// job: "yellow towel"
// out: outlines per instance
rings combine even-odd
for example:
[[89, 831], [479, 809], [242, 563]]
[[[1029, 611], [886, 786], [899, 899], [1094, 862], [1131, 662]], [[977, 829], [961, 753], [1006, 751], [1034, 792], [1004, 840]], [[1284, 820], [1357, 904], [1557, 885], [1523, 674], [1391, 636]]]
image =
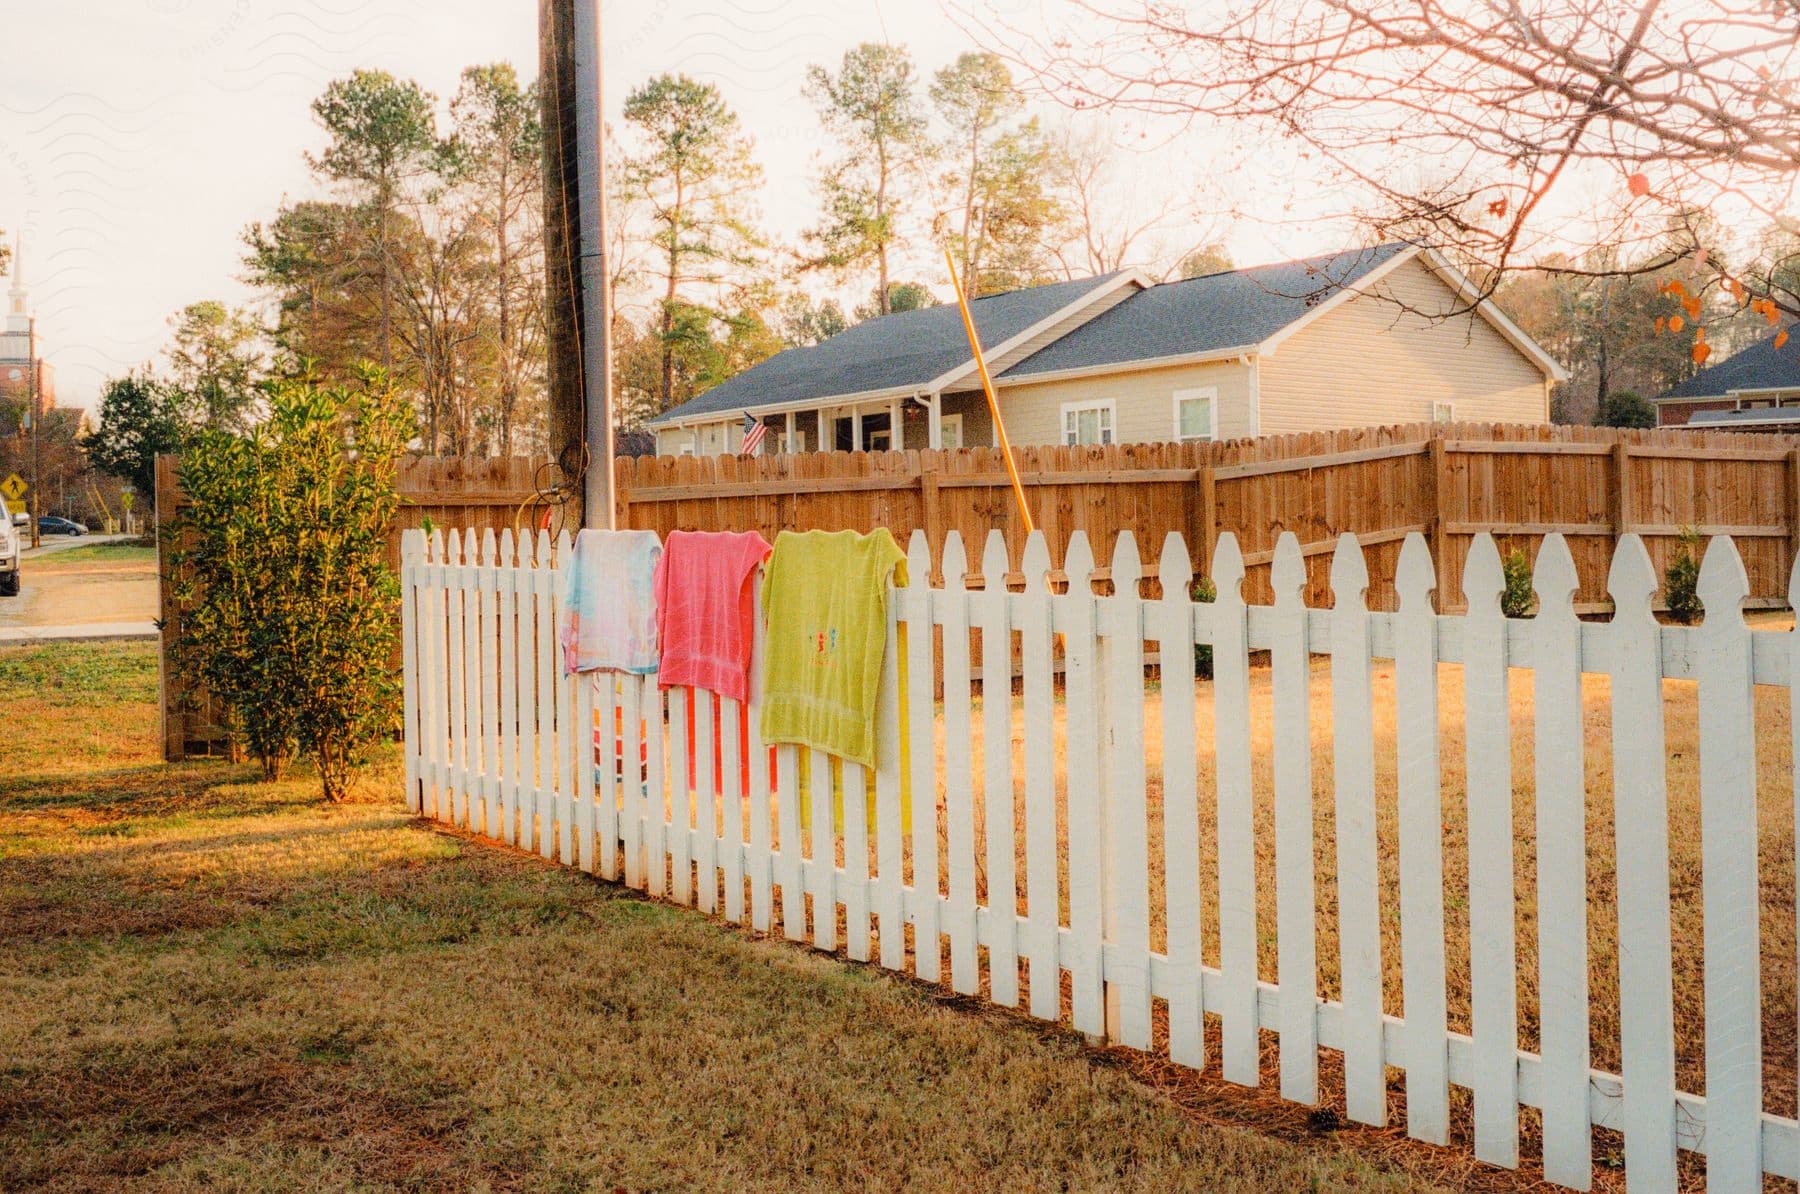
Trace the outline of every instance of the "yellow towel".
[[863, 536], [852, 532], [781, 532], [765, 570], [762, 596], [766, 619], [762, 731], [765, 742], [801, 744], [873, 768], [875, 764], [875, 717], [885, 645], [889, 578], [904, 581], [904, 555], [885, 527]]

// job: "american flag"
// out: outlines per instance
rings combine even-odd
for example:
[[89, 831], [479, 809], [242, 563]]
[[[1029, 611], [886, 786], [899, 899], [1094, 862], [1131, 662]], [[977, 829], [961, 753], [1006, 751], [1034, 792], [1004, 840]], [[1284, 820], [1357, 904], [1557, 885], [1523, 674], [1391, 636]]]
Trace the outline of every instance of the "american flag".
[[746, 411], [744, 418], [743, 429], [744, 433], [739, 455], [757, 455], [768, 431], [768, 426]]

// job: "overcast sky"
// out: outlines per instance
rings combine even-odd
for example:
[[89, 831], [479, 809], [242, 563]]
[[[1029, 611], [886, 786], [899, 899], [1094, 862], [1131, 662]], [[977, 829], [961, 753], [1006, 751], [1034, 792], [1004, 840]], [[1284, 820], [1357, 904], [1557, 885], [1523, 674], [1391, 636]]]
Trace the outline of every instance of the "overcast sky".
[[[254, 297], [239, 281], [242, 228], [273, 215], [282, 201], [318, 193], [301, 156], [322, 142], [307, 106], [329, 81], [365, 65], [417, 79], [446, 102], [464, 65], [505, 59], [535, 77], [537, 0], [61, 0], [6, 5], [6, 70], [0, 73], [0, 228], [25, 233], [25, 272], [64, 403], [93, 404], [104, 380], [159, 354], [171, 312], [203, 297], [246, 302]], [[933, 0], [615, 0], [604, 7], [606, 109], [615, 118], [626, 91], [656, 71], [680, 70], [717, 83], [754, 137], [768, 180], [762, 212], [768, 227], [791, 239], [814, 218], [813, 163], [827, 145], [800, 87], [808, 63], [835, 63], [846, 48], [867, 39], [904, 43], [927, 76], [973, 45], [950, 11]], [[1243, 181], [1219, 180], [1216, 135], [1170, 126], [1113, 124], [1108, 131], [1124, 146], [1127, 190], [1140, 201], [1230, 186], [1241, 203]], [[1326, 227], [1263, 224], [1222, 229], [1240, 264], [1338, 247], [1347, 232]], [[1272, 211], [1299, 189], [1292, 180], [1264, 171], [1255, 179]], [[1041, 0], [988, 0], [992, 12], [1005, 21], [1036, 20]], [[921, 255], [914, 274], [941, 282]]]

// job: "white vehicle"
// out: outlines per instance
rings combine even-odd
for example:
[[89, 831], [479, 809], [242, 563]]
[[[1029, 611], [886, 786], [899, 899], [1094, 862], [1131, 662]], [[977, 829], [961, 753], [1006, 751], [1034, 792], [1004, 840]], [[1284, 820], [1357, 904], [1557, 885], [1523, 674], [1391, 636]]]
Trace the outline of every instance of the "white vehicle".
[[4, 497], [0, 497], [0, 596], [17, 596], [20, 586], [20, 559], [21, 541], [19, 535], [19, 527], [29, 527], [29, 515], [24, 512], [15, 513], [10, 510]]

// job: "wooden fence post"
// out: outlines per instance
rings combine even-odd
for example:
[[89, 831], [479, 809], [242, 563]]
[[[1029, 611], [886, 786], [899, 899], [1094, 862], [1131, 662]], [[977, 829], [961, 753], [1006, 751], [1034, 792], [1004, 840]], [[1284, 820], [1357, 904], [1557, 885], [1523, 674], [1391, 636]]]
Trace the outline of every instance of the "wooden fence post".
[[1613, 473], [1611, 489], [1611, 510], [1615, 547], [1618, 538], [1632, 529], [1633, 515], [1629, 482], [1631, 452], [1629, 443], [1622, 439], [1613, 445]]
[[1210, 568], [1217, 530], [1216, 519], [1216, 478], [1214, 466], [1207, 464], [1199, 467], [1196, 497], [1195, 558], [1201, 575], [1210, 576]]
[[1436, 571], [1436, 599], [1438, 612], [1446, 612], [1450, 603], [1450, 572], [1448, 566], [1446, 547], [1447, 543], [1446, 524], [1448, 520], [1445, 506], [1447, 497], [1445, 448], [1442, 434], [1435, 427], [1429, 442], [1429, 460], [1431, 472], [1431, 498], [1432, 518], [1430, 524], [1431, 549]]
[[1790, 575], [1796, 566], [1800, 566], [1800, 448], [1791, 448], [1787, 455], [1785, 474], [1786, 482], [1786, 504], [1784, 513], [1788, 531]]
[[[921, 490], [921, 508], [927, 547], [936, 570], [936, 562], [942, 559], [945, 531], [942, 518], [937, 460], [935, 456], [928, 467], [922, 455], [920, 459], [918, 478]], [[920, 584], [931, 584], [933, 579], [928, 577], [916, 582]]]

